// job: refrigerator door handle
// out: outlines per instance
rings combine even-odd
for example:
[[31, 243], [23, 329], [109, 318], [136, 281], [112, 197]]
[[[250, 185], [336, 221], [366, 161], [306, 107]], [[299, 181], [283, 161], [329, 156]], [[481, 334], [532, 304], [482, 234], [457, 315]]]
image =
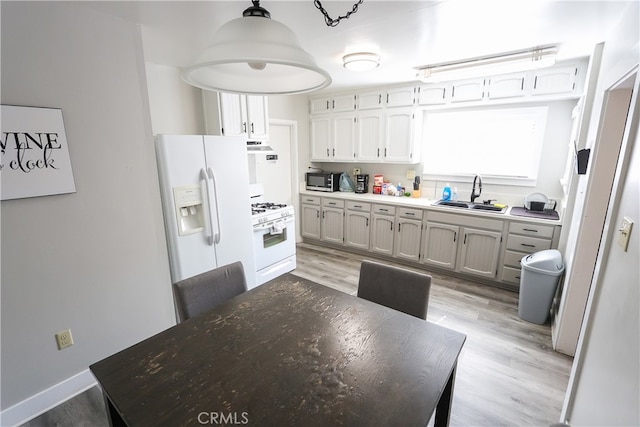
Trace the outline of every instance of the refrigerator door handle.
[[216, 222], [217, 228], [216, 232], [214, 236], [214, 243], [219, 244], [221, 237], [221, 232], [218, 201], [217, 194], [218, 194], [217, 187], [215, 175], [211, 167], [207, 168], [207, 173], [213, 184], [214, 196], [215, 205], [216, 213]]
[[206, 194], [206, 201], [208, 209], [209, 231], [210, 231], [207, 237], [208, 246], [212, 246], [214, 241], [214, 237], [213, 219], [211, 211], [212, 206], [211, 206], [209, 182], [207, 174], [203, 167], [200, 172], [200, 179], [205, 182]]

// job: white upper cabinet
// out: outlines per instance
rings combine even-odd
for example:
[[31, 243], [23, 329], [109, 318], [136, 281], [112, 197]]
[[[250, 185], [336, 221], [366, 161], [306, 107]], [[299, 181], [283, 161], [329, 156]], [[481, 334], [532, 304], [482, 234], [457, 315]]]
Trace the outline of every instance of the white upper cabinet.
[[357, 124], [357, 144], [356, 148], [357, 158], [360, 161], [364, 161], [377, 162], [381, 160], [381, 152], [384, 148], [384, 112], [381, 110], [366, 110], [359, 112]]
[[241, 136], [249, 139], [268, 140], [268, 98], [264, 96], [234, 94], [219, 92], [203, 91], [203, 101], [206, 129], [208, 134], [231, 136]]
[[487, 97], [490, 99], [496, 99], [523, 96], [525, 95], [525, 87], [526, 73], [518, 73], [516, 74], [511, 74], [493, 77], [487, 80]]
[[415, 86], [409, 86], [411, 87], [406, 87], [387, 89], [385, 97], [385, 103], [386, 107], [404, 107], [413, 106], [415, 102]]
[[411, 163], [419, 161], [418, 144], [415, 137], [417, 127], [415, 109], [413, 108], [395, 108], [386, 110], [385, 125], [384, 150], [382, 160], [389, 162]]
[[568, 67], [563, 67], [543, 69], [535, 72], [532, 92], [534, 95], [551, 94], [556, 94], [569, 92], [573, 92], [576, 87], [576, 83], [578, 72], [578, 66], [570, 66]]
[[384, 106], [383, 93], [382, 89], [376, 91], [359, 93], [358, 98], [358, 110], [380, 109]]
[[481, 78], [482, 79], [474, 79], [461, 81], [452, 83], [451, 98], [451, 102], [469, 101], [482, 100], [484, 96], [485, 79]]
[[447, 96], [449, 96], [450, 89], [449, 84], [426, 84], [418, 86], [417, 90], [418, 94], [417, 98], [418, 102], [418, 105], [432, 105], [443, 104], [448, 101]]
[[356, 116], [352, 113], [344, 113], [342, 114], [337, 114], [332, 116], [332, 141], [333, 145], [332, 150], [332, 156], [334, 161], [352, 161], [355, 159], [356, 131]]
[[354, 111], [356, 108], [356, 94], [347, 94], [345, 95], [339, 95], [320, 97], [310, 99], [310, 114], [318, 114], [336, 112], [345, 112]]

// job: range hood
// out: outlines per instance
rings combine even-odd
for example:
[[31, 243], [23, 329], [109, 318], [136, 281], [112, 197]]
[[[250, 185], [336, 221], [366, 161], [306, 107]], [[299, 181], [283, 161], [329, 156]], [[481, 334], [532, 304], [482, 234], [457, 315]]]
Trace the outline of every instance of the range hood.
[[275, 151], [266, 142], [262, 141], [247, 141], [247, 150], [249, 154], [275, 154]]

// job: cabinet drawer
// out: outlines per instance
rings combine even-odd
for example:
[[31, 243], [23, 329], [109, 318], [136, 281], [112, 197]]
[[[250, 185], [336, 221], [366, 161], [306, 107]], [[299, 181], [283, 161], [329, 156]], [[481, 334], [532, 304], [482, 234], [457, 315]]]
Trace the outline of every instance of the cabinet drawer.
[[515, 234], [520, 234], [534, 237], [543, 238], [552, 238], [554, 230], [554, 226], [549, 226], [536, 224], [515, 222], [511, 222], [509, 228], [509, 232]]
[[521, 270], [516, 268], [508, 267], [504, 266], [502, 272], [502, 281], [515, 284], [518, 285], [520, 284], [520, 280]]
[[507, 249], [511, 250], [520, 251], [531, 253], [552, 248], [551, 247], [551, 240], [509, 234], [507, 245]]
[[347, 201], [347, 210], [364, 211], [369, 212], [371, 207], [370, 203], [366, 203], [350, 201]]
[[344, 208], [344, 200], [330, 199], [323, 198], [322, 205], [326, 207]]
[[373, 205], [373, 213], [387, 215], [395, 215], [396, 209], [394, 206], [384, 205]]
[[312, 196], [303, 196], [302, 198], [302, 202], [303, 204], [320, 205], [320, 197]]
[[417, 219], [419, 220], [422, 219], [422, 211], [418, 209], [414, 209], [402, 207], [398, 208], [398, 216], [406, 218]]
[[505, 251], [504, 261], [504, 265], [507, 266], [515, 267], [516, 268], [520, 268], [521, 264], [521, 259], [529, 253], [517, 252], [512, 251], [506, 250], [508, 251]]

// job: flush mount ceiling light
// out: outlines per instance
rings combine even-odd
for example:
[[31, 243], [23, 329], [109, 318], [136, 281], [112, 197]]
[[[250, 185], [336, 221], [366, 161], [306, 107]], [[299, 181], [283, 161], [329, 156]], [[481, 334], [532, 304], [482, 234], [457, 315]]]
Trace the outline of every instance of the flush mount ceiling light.
[[351, 70], [358, 71], [369, 71], [374, 69], [378, 67], [380, 62], [380, 57], [378, 54], [370, 52], [355, 52], [343, 56], [343, 64], [344, 68]]
[[495, 55], [476, 58], [461, 61], [437, 64], [418, 67], [417, 78], [425, 82], [438, 82], [463, 78], [478, 77], [493, 74], [500, 74], [523, 71], [551, 66], [555, 64], [557, 50], [557, 46], [544, 46], [518, 51]]
[[[302, 48], [295, 34], [283, 24], [271, 19], [270, 13], [260, 6], [260, 1], [252, 1], [253, 5], [243, 12], [243, 17], [232, 20], [223, 25], [216, 33], [211, 44], [197, 57], [193, 64], [183, 69], [182, 79], [189, 84], [207, 90], [237, 93], [266, 95], [307, 93], [327, 87], [331, 82], [331, 78], [326, 71], [318, 67], [313, 57]], [[319, 1], [315, 0], [314, 4], [324, 15], [328, 26], [336, 26], [339, 22], [357, 11], [357, 7], [363, 0], [355, 4], [350, 12], [335, 19], [331, 19]]]

